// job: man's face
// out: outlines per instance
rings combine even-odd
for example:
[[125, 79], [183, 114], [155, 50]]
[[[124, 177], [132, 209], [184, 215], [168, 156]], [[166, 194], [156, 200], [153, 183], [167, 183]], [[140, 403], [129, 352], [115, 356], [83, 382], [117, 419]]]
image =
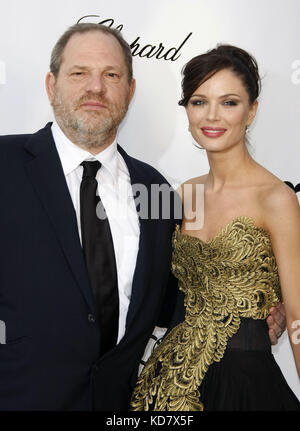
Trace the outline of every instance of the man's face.
[[48, 73], [46, 80], [47, 91], [57, 122], [70, 139], [75, 140], [79, 137], [87, 137], [87, 141], [92, 140], [98, 141], [97, 145], [103, 149], [111, 143], [115, 137], [117, 128], [127, 112], [128, 106], [134, 92], [134, 81], [129, 85], [128, 78], [128, 73], [122, 49], [115, 37], [96, 31], [92, 31], [84, 34], [74, 34], [68, 42], [64, 50], [60, 69], [56, 79], [52, 73]]

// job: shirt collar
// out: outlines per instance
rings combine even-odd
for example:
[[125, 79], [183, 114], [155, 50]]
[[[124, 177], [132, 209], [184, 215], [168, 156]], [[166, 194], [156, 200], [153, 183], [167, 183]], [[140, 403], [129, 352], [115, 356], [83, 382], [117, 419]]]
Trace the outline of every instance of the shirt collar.
[[60, 159], [65, 176], [66, 176], [76, 169], [84, 160], [98, 160], [102, 165], [110, 174], [112, 177], [113, 181], [117, 182], [118, 176], [118, 168], [117, 145], [116, 139], [104, 150], [95, 155], [79, 147], [67, 138], [67, 137], [63, 132], [56, 121], [54, 120], [51, 128], [53, 136]]

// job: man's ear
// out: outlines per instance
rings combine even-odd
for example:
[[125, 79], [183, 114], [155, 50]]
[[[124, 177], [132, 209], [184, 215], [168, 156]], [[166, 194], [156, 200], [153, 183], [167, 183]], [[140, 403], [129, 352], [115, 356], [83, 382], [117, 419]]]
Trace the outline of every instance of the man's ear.
[[45, 83], [47, 93], [50, 103], [52, 103], [54, 97], [54, 93], [56, 81], [56, 79], [52, 72], [48, 72], [46, 76]]
[[136, 80], [134, 79], [132, 79], [132, 81], [130, 85], [130, 94], [129, 101], [130, 103], [134, 95], [136, 87]]

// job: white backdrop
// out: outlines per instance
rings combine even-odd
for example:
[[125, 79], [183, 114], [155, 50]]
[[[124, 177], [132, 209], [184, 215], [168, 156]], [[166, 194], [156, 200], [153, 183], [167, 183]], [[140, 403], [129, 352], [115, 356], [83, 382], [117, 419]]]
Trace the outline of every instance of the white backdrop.
[[[254, 158], [282, 179], [297, 185], [300, 181], [299, 163], [300, 159], [300, 133], [298, 127], [300, 120], [300, 51], [299, 43], [300, 0], [171, 0], [114, 0], [110, 1], [90, 0], [53, 0], [49, 2], [38, 0], [0, 0], [0, 134], [23, 133], [36, 131], [53, 118], [44, 89], [44, 78], [48, 68], [51, 49], [58, 38], [65, 29], [87, 15], [97, 15], [83, 20], [85, 22], [101, 22], [109, 18], [113, 28], [123, 24], [122, 33], [130, 44], [135, 42], [134, 70], [137, 81], [137, 90], [129, 113], [119, 132], [119, 143], [132, 155], [152, 164], [164, 174], [172, 184], [178, 184], [187, 179], [207, 172], [208, 165], [204, 153], [193, 147], [183, 107], [177, 105], [180, 95], [181, 69], [190, 58], [213, 47], [219, 42], [235, 44], [251, 52], [258, 61], [263, 79], [259, 111], [250, 135]], [[300, 385], [286, 332], [273, 350], [276, 358], [289, 384], [300, 400]], [[160, 49], [159, 59], [145, 57]]]

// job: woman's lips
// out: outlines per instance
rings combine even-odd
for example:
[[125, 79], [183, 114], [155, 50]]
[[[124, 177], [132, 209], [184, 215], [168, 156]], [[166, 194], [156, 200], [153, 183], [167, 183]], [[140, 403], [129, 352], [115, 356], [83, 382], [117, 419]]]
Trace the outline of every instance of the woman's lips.
[[221, 136], [225, 133], [227, 129], [221, 128], [208, 127], [204, 127], [200, 129], [202, 130], [202, 131], [205, 136], [214, 138], [217, 137]]

